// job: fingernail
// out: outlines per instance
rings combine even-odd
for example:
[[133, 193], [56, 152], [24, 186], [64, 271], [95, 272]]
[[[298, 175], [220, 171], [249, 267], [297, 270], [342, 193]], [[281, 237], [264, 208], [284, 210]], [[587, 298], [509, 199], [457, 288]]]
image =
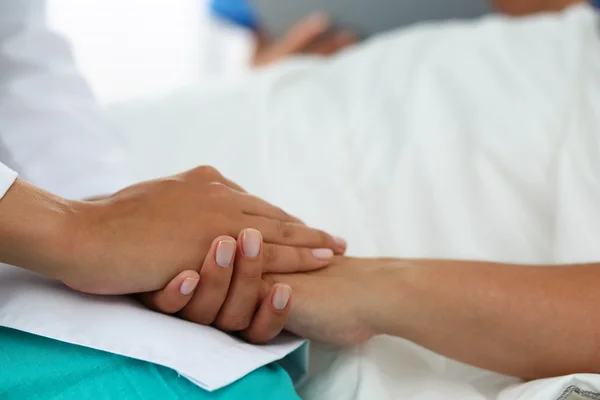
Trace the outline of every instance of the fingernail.
[[320, 260], [329, 260], [334, 257], [334, 252], [330, 249], [315, 249], [311, 251], [314, 257]]
[[236, 245], [236, 243], [232, 241], [220, 241], [217, 247], [216, 254], [216, 262], [219, 266], [223, 268], [227, 268], [231, 263], [233, 259]]
[[191, 294], [196, 288], [199, 282], [199, 278], [186, 278], [180, 286], [180, 293], [185, 296], [187, 296]]
[[333, 239], [336, 245], [341, 248], [347, 248], [347, 241], [343, 238], [336, 236], [334, 236]]
[[287, 285], [278, 285], [272, 299], [272, 304], [275, 309], [279, 311], [285, 310], [289, 303], [291, 297], [292, 289]]
[[242, 249], [245, 256], [249, 258], [255, 258], [259, 256], [262, 240], [262, 236], [260, 232], [254, 229], [245, 229], [242, 239]]

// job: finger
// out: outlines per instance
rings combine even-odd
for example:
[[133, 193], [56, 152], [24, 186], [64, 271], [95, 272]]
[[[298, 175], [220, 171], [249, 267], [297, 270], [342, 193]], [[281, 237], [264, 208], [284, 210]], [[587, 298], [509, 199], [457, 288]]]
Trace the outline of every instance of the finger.
[[326, 56], [334, 54], [343, 49], [351, 45], [356, 42], [356, 37], [352, 33], [348, 32], [342, 32], [328, 37], [318, 43], [311, 49], [311, 53], [322, 55]]
[[266, 243], [315, 249], [332, 249], [337, 254], [343, 254], [346, 250], [346, 243], [344, 239], [332, 236], [320, 230], [314, 229], [300, 224], [262, 217], [254, 216], [243, 222], [248, 226], [252, 226], [259, 230], [262, 234]]
[[178, 312], [186, 306], [191, 299], [194, 292], [199, 283], [200, 275], [195, 271], [186, 271], [181, 273], [168, 284], [164, 289], [149, 293], [140, 294], [139, 297], [143, 304], [149, 308], [156, 311], [167, 314], [173, 314]]
[[188, 304], [179, 314], [180, 317], [193, 322], [205, 325], [209, 325], [214, 322], [227, 296], [233, 271], [233, 265], [235, 257], [236, 247], [236, 243], [233, 238], [226, 236], [222, 236], [213, 241], [200, 272], [200, 279], [196, 290], [192, 298]]
[[263, 273], [279, 273], [283, 274], [290, 273], [307, 272], [326, 267], [330, 264], [334, 256], [333, 250], [327, 248], [319, 249], [313, 249], [287, 246], [263, 243]]
[[330, 21], [326, 15], [318, 13], [302, 20], [289, 30], [283, 39], [273, 46], [272, 51], [275, 54], [279, 57], [285, 57], [285, 56], [302, 52], [308, 47], [324, 33], [329, 29]]
[[238, 247], [238, 256], [236, 260], [230, 287], [224, 304], [215, 322], [215, 326], [222, 330], [233, 332], [241, 331], [249, 327], [256, 310], [262, 279], [262, 272], [263, 246], [261, 233], [254, 229], [246, 229], [240, 233], [237, 243]]
[[260, 216], [278, 220], [292, 222], [302, 224], [301, 220], [287, 213], [282, 209], [271, 204], [264, 200], [252, 195], [246, 194], [239, 194], [237, 198], [245, 214], [253, 216]]
[[246, 330], [242, 332], [242, 336], [248, 341], [252, 343], [261, 344], [267, 343], [279, 335], [284, 328], [289, 316], [292, 290], [290, 286], [282, 284], [277, 284], [272, 287], [269, 293], [264, 299], [251, 324]]
[[254, 33], [254, 35], [256, 48], [255, 51], [257, 52], [261, 52], [265, 51], [268, 47], [270, 40], [268, 35], [265, 31], [261, 30], [260, 30]]

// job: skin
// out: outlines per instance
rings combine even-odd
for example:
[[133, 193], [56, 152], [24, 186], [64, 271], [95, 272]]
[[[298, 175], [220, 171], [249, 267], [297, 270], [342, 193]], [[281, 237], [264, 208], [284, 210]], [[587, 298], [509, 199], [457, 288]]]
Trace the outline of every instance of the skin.
[[266, 276], [266, 286], [278, 283], [288, 284], [295, 293], [287, 329], [301, 336], [339, 345], [348, 345], [360, 343], [376, 335], [391, 335], [407, 339], [438, 353], [472, 365], [525, 379], [536, 379], [582, 373], [600, 373], [600, 362], [597, 355], [600, 350], [600, 292], [600, 264], [560, 266], [526, 266], [442, 260], [414, 260], [354, 259], [342, 257], [323, 270], [299, 274]]
[[510, 15], [521, 16], [539, 12], [558, 11], [562, 10], [565, 8], [574, 4], [583, 3], [585, 0], [493, 0], [495, 7], [502, 12]]
[[284, 37], [276, 41], [270, 39], [263, 33], [256, 34], [256, 48], [252, 63], [253, 67], [263, 67], [283, 60], [289, 57], [300, 54], [309, 54], [321, 56], [328, 56], [336, 53], [355, 43], [357, 39], [353, 33], [345, 31], [333, 31], [331, 28], [331, 22], [327, 16], [322, 14], [315, 14], [302, 20], [289, 30]]
[[[176, 176], [138, 184], [105, 199], [94, 201], [69, 201], [43, 191], [21, 180], [17, 180], [0, 201], [0, 262], [25, 268], [45, 275], [81, 292], [108, 295], [142, 293], [145, 302], [160, 311], [173, 313], [173, 304], [186, 300], [195, 312], [191, 315], [184, 310], [182, 316], [198, 322], [211, 323], [223, 330], [241, 332], [250, 340], [264, 341], [272, 336], [273, 326], [281, 328], [258, 305], [266, 296], [260, 293], [262, 273], [285, 273], [314, 270], [327, 266], [335, 253], [344, 253], [346, 243], [323, 232], [309, 228], [294, 217], [262, 200], [250, 195], [211, 167], [201, 167]], [[175, 288], [181, 289], [186, 278], [199, 279], [196, 285], [204, 290], [196, 294], [174, 295]], [[217, 250], [223, 242], [230, 250], [225, 264], [215, 268], [215, 263], [225, 257]], [[247, 242], [252, 236], [255, 250], [249, 252]]]
[[[548, 266], [513, 265], [484, 262], [437, 260], [364, 259], [336, 257], [331, 265], [322, 269], [300, 273], [284, 274], [264, 274], [258, 302], [271, 298], [273, 286], [284, 284], [295, 293], [285, 328], [299, 336], [331, 344], [344, 346], [360, 344], [378, 335], [389, 335], [404, 338], [440, 354], [478, 367], [529, 380], [583, 373], [600, 373], [600, 362], [597, 355], [600, 350], [600, 296], [600, 264]], [[182, 303], [183, 309], [194, 312]], [[190, 314], [180, 314], [189, 319]]]
[[[200, 272], [188, 271], [181, 273], [163, 290], [153, 293], [147, 293], [139, 295], [140, 300], [150, 308], [168, 314], [176, 314], [183, 318], [206, 325], [212, 325], [221, 330], [238, 334], [249, 342], [260, 344], [266, 343], [276, 337], [283, 329], [287, 321], [291, 303], [292, 289], [286, 284], [276, 284], [267, 288], [261, 280], [263, 256], [262, 247], [258, 257], [249, 257], [243, 254], [243, 239], [252, 231], [260, 236], [259, 232], [252, 230], [244, 230], [237, 241], [238, 250], [226, 269], [217, 264], [217, 248], [221, 242], [237, 243], [234, 238], [225, 236], [214, 239]], [[254, 274], [253, 282], [248, 282], [245, 277]], [[235, 275], [234, 271], [244, 271]], [[186, 282], [192, 286], [184, 286]]]

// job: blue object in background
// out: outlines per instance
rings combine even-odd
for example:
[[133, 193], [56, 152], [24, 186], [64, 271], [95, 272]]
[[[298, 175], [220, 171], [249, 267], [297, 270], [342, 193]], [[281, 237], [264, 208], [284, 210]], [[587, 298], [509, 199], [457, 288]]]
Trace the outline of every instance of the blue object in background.
[[254, 30], [258, 30], [258, 25], [257, 18], [248, 0], [211, 0], [210, 8], [213, 14], [220, 18], [241, 26]]
[[[258, 20], [257, 16], [248, 0], [211, 0], [210, 7], [213, 14], [217, 17], [252, 30], [258, 30]], [[594, 6], [600, 9], [600, 0], [589, 0]]]

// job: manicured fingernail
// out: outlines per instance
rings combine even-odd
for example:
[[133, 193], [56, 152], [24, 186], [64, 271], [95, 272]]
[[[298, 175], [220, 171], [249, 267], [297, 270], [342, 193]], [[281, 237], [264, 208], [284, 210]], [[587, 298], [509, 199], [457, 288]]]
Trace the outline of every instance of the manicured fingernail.
[[334, 257], [334, 252], [330, 249], [315, 249], [311, 251], [314, 257], [320, 260], [329, 260]]
[[236, 244], [235, 242], [231, 241], [220, 241], [217, 247], [215, 260], [218, 265], [223, 268], [227, 268], [233, 260]]
[[262, 240], [262, 236], [260, 232], [254, 229], [248, 229], [244, 231], [242, 238], [242, 249], [245, 256], [249, 258], [255, 258], [259, 256]]
[[336, 236], [334, 236], [333, 239], [336, 245], [341, 248], [347, 248], [347, 244], [348, 245], [346, 240], [340, 237]]
[[285, 310], [289, 303], [291, 296], [292, 290], [290, 286], [286, 285], [277, 285], [275, 293], [272, 299], [272, 304], [275, 309], [279, 311]]
[[185, 296], [187, 296], [191, 294], [196, 288], [199, 282], [199, 278], [186, 278], [180, 286], [180, 293]]

